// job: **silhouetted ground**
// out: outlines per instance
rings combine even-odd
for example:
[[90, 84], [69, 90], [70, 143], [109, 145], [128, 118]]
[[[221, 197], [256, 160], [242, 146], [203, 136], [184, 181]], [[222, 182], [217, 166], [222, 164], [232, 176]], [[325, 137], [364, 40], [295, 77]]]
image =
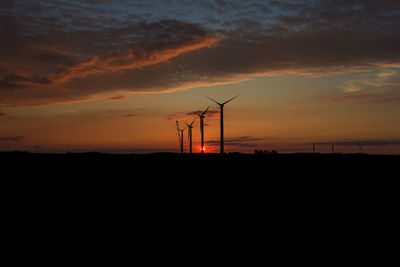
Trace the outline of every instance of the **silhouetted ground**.
[[13, 260], [21, 266], [97, 265], [120, 266], [360, 266], [366, 263], [388, 267], [396, 248], [391, 241], [397, 242], [398, 214], [398, 174], [400, 156], [323, 154], [246, 155], [242, 154], [216, 155], [185, 155], [164, 153], [145, 155], [117, 155], [93, 153], [73, 154], [37, 154], [12, 152], [0, 154], [2, 173], [3, 207], [2, 212], [3, 230], [7, 246], [13, 254]]

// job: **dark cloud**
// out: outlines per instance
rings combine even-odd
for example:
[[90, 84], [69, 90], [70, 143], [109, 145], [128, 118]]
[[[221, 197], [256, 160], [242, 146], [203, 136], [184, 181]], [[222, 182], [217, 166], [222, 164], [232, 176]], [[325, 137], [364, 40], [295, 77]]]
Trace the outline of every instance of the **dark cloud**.
[[[224, 145], [229, 146], [251, 147], [256, 147], [259, 145], [253, 142], [256, 142], [261, 140], [263, 139], [255, 137], [247, 136], [240, 136], [242, 137], [232, 138], [225, 138], [224, 141]], [[206, 141], [207, 146], [208, 145], [215, 146], [220, 144], [220, 141], [218, 140], [210, 140]]]
[[121, 96], [116, 96], [108, 98], [107, 100], [110, 101], [123, 101], [127, 99], [127, 96], [119, 95]]
[[[113, 8], [107, 13], [107, 1], [62, 2], [57, 6], [41, 0], [36, 6], [21, 3], [17, 7], [8, 7], [11, 12], [0, 12], [3, 23], [0, 27], [0, 34], [6, 40], [0, 43], [0, 103], [23, 104], [37, 104], [72, 101], [89, 99], [93, 95], [117, 91], [146, 92], [171, 91], [196, 86], [235, 82], [246, 79], [246, 75], [261, 75], [282, 72], [306, 75], [321, 75], [359, 69], [360, 65], [374, 67], [400, 62], [400, 7], [398, 1], [317, 1], [306, 0], [302, 1], [271, 1], [267, 2], [227, 1], [208, 2], [184, 1], [181, 8], [172, 12], [169, 17], [185, 17], [189, 19], [194, 7], [199, 7], [199, 17], [206, 18], [220, 13], [214, 25], [208, 21], [201, 21], [205, 26], [177, 19], [144, 20], [145, 15], [132, 12], [139, 20], [123, 21], [124, 16], [117, 16]], [[137, 2], [129, 2], [142, 10], [155, 10], [160, 8], [149, 3], [144, 6]], [[117, 1], [112, 4], [132, 8], [127, 1]], [[105, 14], [101, 15], [95, 14], [96, 6]], [[70, 16], [56, 15], [64, 12]], [[101, 2], [105, 5], [93, 5]], [[261, 5], [266, 8], [263, 13]]]
[[[219, 109], [209, 109], [204, 116], [207, 117], [216, 117], [214, 116], [220, 113]], [[203, 110], [195, 110], [197, 111], [192, 111], [184, 114], [187, 116], [197, 116], [197, 114], [201, 114], [205, 111]]]
[[[215, 44], [218, 40], [199, 27], [185, 22], [172, 20], [164, 20], [148, 24], [142, 23], [119, 29], [107, 29], [85, 32], [78, 31], [72, 32], [63, 32], [50, 36], [37, 36], [38, 41], [27, 48], [31, 54], [39, 53], [26, 59], [24, 65], [33, 66], [27, 71], [20, 75], [20, 64], [12, 62], [15, 67], [6, 69], [0, 73], [0, 102], [19, 104], [37, 104], [50, 102], [62, 102], [87, 98], [94, 94], [121, 89], [134, 91], [147, 90], [152, 86], [152, 78], [157, 74], [150, 69], [151, 73], [142, 75], [143, 70], [148, 71], [146, 67], [169, 61], [170, 59], [185, 53]], [[51, 44], [47, 43], [51, 37], [57, 38], [58, 44]], [[81, 41], [78, 47], [70, 40]], [[131, 73], [138, 68], [138, 74]], [[26, 37], [28, 43], [31, 37]], [[5, 89], [7, 93], [1, 94]], [[59, 53], [53, 51], [59, 49]], [[115, 83], [115, 79], [120, 81]]]
[[327, 142], [323, 142], [315, 143], [315, 145], [327, 145], [346, 146], [359, 146], [360, 143], [363, 146], [385, 146], [396, 145], [400, 145], [400, 141], [396, 141], [378, 140], [369, 140], [367, 141], [341, 141]]
[[92, 4], [102, 4], [109, 3], [115, 0], [77, 0], [83, 3]]
[[[196, 111], [184, 112], [178, 112], [170, 114], [169, 113], [166, 119], [169, 120], [173, 121], [180, 120], [188, 120], [194, 118], [198, 118], [198, 115], [195, 113], [200, 114], [205, 111], [203, 110], [194, 110]], [[217, 117], [219, 113], [219, 109], [208, 109], [208, 110], [205, 115], [206, 118], [213, 118]]]
[[346, 94], [342, 95], [332, 98], [332, 101], [339, 103], [341, 102], [354, 101], [360, 101], [362, 100], [367, 102], [368, 103], [391, 103], [396, 104], [400, 103], [400, 98], [399, 96], [394, 94], [378, 93], [354, 93], [352, 94]]
[[360, 93], [358, 94], [347, 94], [335, 97], [332, 100], [335, 102], [341, 102], [353, 99], [367, 98], [371, 96], [364, 93]]
[[66, 66], [71, 66], [78, 63], [77, 59], [74, 58], [70, 56], [53, 52], [49, 52], [45, 53], [42, 53], [34, 56], [32, 59], [36, 61], [54, 66], [54, 65], [59, 66], [59, 65]]
[[166, 119], [170, 121], [183, 120], [186, 118], [185, 113], [183, 112], [175, 112], [177, 113], [168, 114], [167, 118]]
[[25, 136], [5, 136], [1, 137], [0, 135], [0, 141], [6, 141], [19, 142], [24, 140], [25, 138]]

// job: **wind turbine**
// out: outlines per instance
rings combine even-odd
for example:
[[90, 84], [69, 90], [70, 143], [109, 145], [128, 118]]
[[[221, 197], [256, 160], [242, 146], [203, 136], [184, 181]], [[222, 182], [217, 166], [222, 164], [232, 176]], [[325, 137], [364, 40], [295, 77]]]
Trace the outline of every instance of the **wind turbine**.
[[223, 111], [224, 105], [236, 98], [240, 96], [238, 95], [234, 97], [225, 102], [221, 103], [218, 102], [211, 98], [207, 96], [207, 98], [214, 102], [220, 106], [220, 153], [223, 154], [224, 152], [224, 141], [223, 124]]
[[210, 107], [209, 105], [207, 108], [207, 109], [200, 114], [196, 112], [195, 113], [198, 117], [199, 115], [200, 120], [200, 124], [201, 140], [201, 153], [204, 153], [205, 149], [204, 144], [204, 120], [205, 116], [204, 116], [206, 112], [207, 112]]
[[183, 135], [184, 129], [180, 129], [179, 127], [179, 123], [180, 122], [176, 121], [178, 134], [178, 138], [179, 140], [181, 153], [183, 153]]
[[363, 150], [360, 142], [358, 142], [359, 150], [360, 148], [361, 153], [363, 153]]
[[193, 124], [195, 121], [194, 119], [190, 124], [186, 123], [186, 121], [183, 122], [187, 125], [188, 129], [188, 133], [189, 145], [189, 150], [191, 155], [192, 151], [192, 132]]

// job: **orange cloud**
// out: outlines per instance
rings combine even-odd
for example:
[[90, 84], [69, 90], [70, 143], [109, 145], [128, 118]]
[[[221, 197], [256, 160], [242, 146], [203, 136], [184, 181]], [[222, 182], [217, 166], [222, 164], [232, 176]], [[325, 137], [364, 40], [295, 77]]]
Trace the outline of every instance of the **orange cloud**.
[[109, 101], [123, 101], [127, 99], [127, 96], [119, 95], [121, 96], [116, 96], [108, 98], [106, 99]]
[[341, 102], [352, 99], [356, 99], [363, 98], [369, 96], [366, 94], [353, 94], [351, 95], [345, 95], [336, 97], [332, 99], [335, 102]]
[[71, 79], [78, 78], [82, 78], [91, 75], [101, 73], [123, 71], [123, 70], [139, 68], [147, 66], [155, 65], [159, 63], [167, 61], [172, 58], [184, 53], [206, 47], [211, 47], [220, 41], [220, 39], [209, 36], [196, 37], [192, 42], [184, 43], [174, 46], [169, 45], [151, 50], [150, 51], [144, 50], [137, 52], [131, 49], [123, 52], [111, 53], [102, 57], [98, 56], [94, 57], [89, 60], [72, 66], [66, 69], [59, 74], [53, 75], [52, 79], [57, 83], [63, 83]]

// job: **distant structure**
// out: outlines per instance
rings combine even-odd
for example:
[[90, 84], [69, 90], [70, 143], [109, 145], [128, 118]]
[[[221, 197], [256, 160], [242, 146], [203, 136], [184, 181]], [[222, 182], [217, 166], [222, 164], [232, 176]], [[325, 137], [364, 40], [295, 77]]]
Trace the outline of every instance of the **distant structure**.
[[331, 153], [332, 153], [336, 152], [334, 150], [334, 145], [332, 143], [331, 148]]
[[313, 153], [315, 153], [315, 144], [312, 144], [313, 148]]
[[360, 142], [358, 142], [358, 145], [361, 153], [364, 153]]
[[205, 110], [200, 114], [196, 112], [195, 113], [198, 117], [199, 115], [200, 121], [200, 125], [201, 141], [201, 153], [204, 153], [205, 149], [204, 144], [204, 122], [205, 114], [208, 110], [210, 107], [209, 105], [206, 110]]
[[213, 99], [207, 96], [207, 98], [214, 102], [220, 106], [220, 153], [223, 154], [224, 152], [224, 140], [223, 123], [223, 111], [224, 105], [236, 98], [240, 96], [238, 95], [234, 97], [225, 102], [221, 103], [220, 103]]
[[192, 151], [192, 133], [193, 123], [196, 121], [192, 121], [190, 124], [186, 123], [186, 121], [183, 122], [187, 125], [188, 131], [189, 147], [189, 152], [191, 155]]
[[176, 120], [178, 134], [178, 138], [180, 146], [180, 150], [182, 154], [183, 152], [183, 135], [184, 129], [180, 129], [179, 124], [178, 120], [177, 122]]

